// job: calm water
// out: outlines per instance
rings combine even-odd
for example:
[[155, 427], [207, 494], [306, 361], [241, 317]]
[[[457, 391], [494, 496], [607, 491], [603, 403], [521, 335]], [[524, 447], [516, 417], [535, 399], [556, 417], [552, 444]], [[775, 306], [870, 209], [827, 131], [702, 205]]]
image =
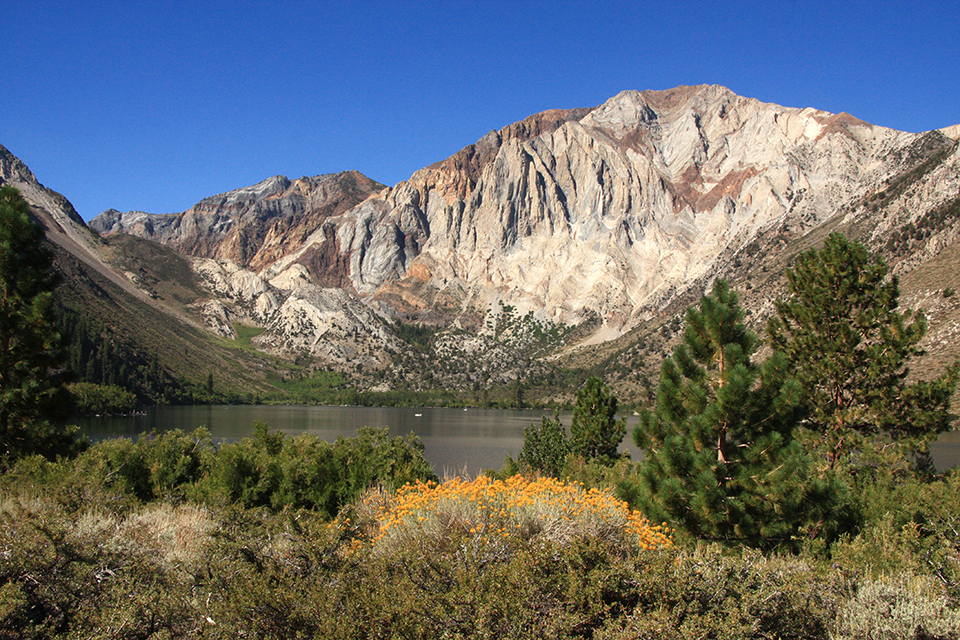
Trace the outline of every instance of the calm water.
[[[81, 419], [78, 424], [93, 441], [110, 437], [136, 437], [143, 432], [179, 429], [188, 432], [205, 425], [216, 440], [234, 441], [251, 435], [253, 421], [262, 421], [290, 435], [310, 433], [326, 441], [355, 436], [361, 427], [387, 427], [393, 437], [416, 433], [425, 446], [425, 456], [438, 474], [465, 472], [474, 476], [484, 469], [501, 467], [507, 455], [517, 456], [522, 446], [524, 427], [552, 413], [538, 410], [519, 410], [369, 407], [257, 406], [207, 406], [153, 407], [143, 415]], [[960, 432], [955, 431], [943, 435], [931, 448], [937, 468], [943, 469], [960, 464]], [[640, 459], [639, 451], [633, 446], [630, 434], [637, 421], [636, 416], [627, 416], [627, 436], [621, 449], [629, 451], [634, 460]], [[560, 414], [563, 422], [569, 429], [571, 414]]]
[[[253, 421], [261, 421], [290, 435], [309, 433], [330, 442], [341, 436], [352, 437], [363, 427], [387, 427], [392, 436], [403, 436], [413, 432], [419, 436], [425, 447], [425, 456], [438, 474], [465, 472], [474, 476], [484, 469], [501, 467], [507, 455], [517, 456], [522, 446], [524, 428], [532, 422], [539, 422], [543, 415], [553, 416], [551, 411], [527, 410], [370, 407], [336, 407], [293, 405], [244, 405], [240, 406], [169, 406], [149, 408], [143, 415], [80, 419], [77, 423], [92, 440], [123, 436], [135, 438], [143, 432], [179, 429], [188, 432], [205, 425], [216, 440], [234, 441], [251, 435]], [[627, 447], [627, 437], [623, 448], [636, 458], [639, 452], [631, 443]], [[561, 414], [562, 422], [569, 427], [571, 414]], [[628, 433], [636, 422], [636, 417], [628, 416]]]

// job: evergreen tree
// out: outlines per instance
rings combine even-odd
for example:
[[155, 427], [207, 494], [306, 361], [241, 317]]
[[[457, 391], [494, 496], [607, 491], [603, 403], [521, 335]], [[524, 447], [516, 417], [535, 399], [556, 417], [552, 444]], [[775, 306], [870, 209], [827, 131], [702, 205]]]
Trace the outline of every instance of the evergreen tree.
[[745, 328], [737, 297], [724, 280], [715, 281], [710, 295], [702, 298], [698, 308], [688, 309], [682, 343], [663, 361], [655, 410], [644, 410], [633, 433], [635, 444], [645, 450], [645, 460], [639, 465], [640, 503], [650, 518], [674, 523], [695, 537], [764, 546], [779, 544], [796, 535], [804, 525], [821, 522], [830, 508], [830, 495], [825, 484], [809, 476], [809, 458], [791, 435], [799, 417], [800, 387], [788, 374], [785, 357], [776, 353], [760, 367], [751, 360], [759, 344], [756, 336]]
[[57, 279], [51, 270], [52, 258], [50, 251], [43, 245], [44, 233], [42, 228], [32, 220], [28, 205], [14, 187], [0, 187], [0, 457], [9, 461], [24, 454], [41, 453], [50, 456], [66, 452], [73, 439], [54, 428], [49, 422], [67, 417], [71, 409], [69, 395], [65, 388], [62, 368], [67, 356], [60, 335], [55, 328], [53, 292]]
[[540, 424], [532, 423], [524, 431], [524, 441], [518, 460], [522, 472], [535, 472], [549, 477], [559, 478], [562, 471], [570, 448], [566, 432], [560, 420], [558, 411], [555, 410], [552, 419], [543, 416]]
[[515, 409], [521, 409], [525, 408], [525, 400], [523, 383], [519, 373], [518, 372], [513, 390], [513, 405]]
[[875, 437], [892, 438], [907, 450], [927, 451], [930, 441], [950, 427], [949, 401], [956, 385], [956, 364], [937, 379], [906, 384], [909, 359], [922, 353], [918, 346], [927, 328], [923, 313], [898, 312], [899, 284], [882, 259], [871, 260], [865, 248], [839, 234], [831, 234], [822, 249], [804, 252], [786, 273], [789, 297], [776, 303], [777, 317], [771, 318], [767, 327], [773, 346], [785, 353], [805, 392], [808, 408], [806, 437], [832, 467], [847, 453], [861, 448]]
[[570, 451], [587, 459], [598, 459], [602, 462], [610, 462], [618, 456], [618, 449], [626, 432], [625, 419], [616, 420], [618, 401], [598, 377], [591, 376], [577, 394], [577, 400], [574, 408], [571, 429]]

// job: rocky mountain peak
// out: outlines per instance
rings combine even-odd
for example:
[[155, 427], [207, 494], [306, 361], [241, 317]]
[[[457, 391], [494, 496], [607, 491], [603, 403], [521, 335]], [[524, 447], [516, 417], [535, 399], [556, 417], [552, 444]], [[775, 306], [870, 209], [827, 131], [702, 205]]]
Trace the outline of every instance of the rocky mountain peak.
[[17, 188], [31, 204], [40, 209], [54, 213], [53, 218], [62, 219], [66, 224], [85, 226], [83, 221], [70, 202], [60, 194], [48, 189], [39, 183], [35, 175], [23, 162], [0, 144], [0, 185], [8, 184]]
[[[432, 309], [453, 290], [463, 309], [505, 294], [520, 307], [573, 323], [594, 312], [625, 328], [710, 271], [719, 255], [735, 251], [764, 228], [785, 222], [788, 215], [811, 225], [833, 214], [843, 201], [884, 171], [875, 161], [886, 147], [906, 142], [906, 135], [813, 109], [791, 109], [740, 97], [722, 86], [699, 86], [660, 91], [624, 91], [593, 110], [541, 114], [513, 127], [525, 135], [485, 137], [482, 157], [474, 147], [421, 171], [405, 184], [398, 185], [379, 206], [369, 202], [356, 219], [375, 219], [382, 232], [357, 236], [354, 218], [342, 221], [353, 244], [340, 250], [352, 257], [350, 278], [356, 290], [396, 310]], [[363, 251], [356, 241], [361, 236], [379, 250]], [[860, 175], [860, 166], [869, 166], [876, 172]]]
[[468, 146], [451, 156], [415, 173], [407, 182], [412, 185], [421, 193], [436, 191], [448, 199], [465, 199], [472, 193], [483, 170], [496, 156], [503, 144], [513, 141], [523, 142], [555, 130], [567, 122], [577, 121], [589, 113], [591, 109], [574, 109], [570, 110], [551, 110], [539, 113], [496, 131], [491, 131], [474, 144]]
[[[205, 199], [186, 212], [169, 216], [105, 213], [95, 227], [152, 237], [192, 256], [235, 263], [229, 273], [242, 275], [234, 289], [272, 296], [252, 317], [271, 326], [264, 340], [274, 345], [293, 344], [279, 337], [287, 321], [268, 320], [268, 311], [304, 287], [341, 290], [380, 314], [442, 326], [468, 328], [482, 336], [501, 304], [553, 327], [596, 323], [591, 341], [609, 340], [660, 314], [686, 292], [699, 290], [763, 237], [794, 238], [817, 227], [911, 167], [921, 157], [907, 152], [922, 136], [873, 126], [847, 114], [781, 106], [739, 96], [723, 86], [703, 85], [656, 91], [623, 91], [597, 107], [543, 112], [489, 133], [453, 155], [414, 173], [411, 178], [388, 189], [355, 172], [291, 180], [278, 175], [252, 186]], [[330, 301], [343, 298], [311, 291], [295, 297], [300, 305], [323, 298], [324, 327], [332, 326]], [[320, 333], [312, 334], [297, 311], [298, 349], [315, 349]]]
[[204, 210], [213, 210], [221, 208], [232, 208], [246, 206], [271, 198], [277, 197], [288, 191], [292, 183], [286, 176], [276, 175], [251, 186], [237, 189], [203, 199], [193, 208]]
[[6, 148], [0, 145], [0, 179], [5, 183], [37, 183], [37, 179], [33, 173], [20, 159], [15, 156]]
[[956, 140], [960, 140], [960, 124], [956, 124], [948, 127], [943, 128], [939, 130], [943, 135], [951, 139]]
[[187, 255], [235, 261], [242, 266], [261, 269], [288, 253], [294, 251], [331, 216], [339, 214], [385, 188], [355, 170], [292, 180], [282, 175], [274, 176], [254, 185], [205, 198], [185, 212], [174, 214], [152, 214], [136, 211], [121, 213], [111, 209], [93, 219], [89, 225], [101, 234], [128, 233], [166, 244]]

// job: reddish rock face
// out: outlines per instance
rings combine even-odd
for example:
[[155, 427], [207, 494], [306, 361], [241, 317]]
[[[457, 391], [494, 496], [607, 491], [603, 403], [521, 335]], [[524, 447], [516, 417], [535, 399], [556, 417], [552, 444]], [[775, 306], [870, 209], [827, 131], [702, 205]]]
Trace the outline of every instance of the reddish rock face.
[[[234, 261], [241, 266], [259, 271], [301, 248], [310, 235], [320, 230], [326, 220], [344, 213], [385, 187], [355, 171], [291, 180], [280, 175], [255, 185], [205, 199], [187, 211], [179, 214], [155, 215], [138, 212], [123, 214], [108, 212], [91, 221], [91, 226], [102, 234], [124, 232], [159, 241], [188, 256]], [[316, 267], [318, 281], [345, 282], [346, 271], [337, 272], [337, 260], [322, 259], [318, 262], [307, 259], [303, 264]]]
[[324, 242], [312, 246], [306, 249], [301, 256], [297, 259], [297, 263], [303, 265], [319, 286], [340, 288], [354, 293], [353, 287], [349, 277], [349, 256], [340, 250], [339, 242], [336, 237], [336, 228], [332, 224], [322, 226]]

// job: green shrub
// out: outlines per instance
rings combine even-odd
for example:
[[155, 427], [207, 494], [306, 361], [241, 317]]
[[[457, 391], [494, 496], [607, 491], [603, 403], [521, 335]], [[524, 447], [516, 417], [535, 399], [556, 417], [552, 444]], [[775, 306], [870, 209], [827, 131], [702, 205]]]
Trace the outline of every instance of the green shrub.
[[100, 385], [87, 382], [78, 382], [69, 386], [69, 390], [73, 397], [76, 407], [76, 414], [81, 415], [123, 414], [132, 413], [136, 408], [136, 395], [115, 385]]
[[163, 498], [184, 499], [188, 486], [201, 480], [207, 472], [215, 451], [208, 429], [200, 428], [189, 434], [177, 429], [159, 435], [143, 434], [136, 442], [123, 438], [105, 440], [92, 447], [75, 461], [75, 466], [86, 477], [101, 483], [104, 488], [116, 490], [129, 494], [143, 503]]
[[559, 418], [559, 411], [555, 409], [552, 419], [544, 415], [539, 425], [532, 423], [524, 429], [524, 441], [517, 460], [520, 469], [527, 473], [537, 473], [559, 478], [566, 460], [570, 447], [566, 432]]
[[859, 573], [874, 581], [905, 575], [927, 575], [935, 578], [955, 606], [960, 603], [960, 474], [956, 470], [944, 477], [927, 482], [908, 474], [876, 473], [869, 482], [862, 482], [857, 493], [863, 518], [862, 528], [856, 536], [843, 538], [831, 547], [831, 561], [844, 571]]
[[254, 435], [232, 444], [214, 445], [205, 427], [188, 434], [176, 429], [159, 435], [145, 433], [136, 442], [123, 438], [101, 441], [73, 460], [50, 462], [39, 457], [26, 457], [1, 479], [0, 486], [34, 495], [45, 493], [70, 513], [94, 504], [115, 513], [136, 505], [163, 500], [176, 504], [188, 499], [218, 506], [266, 507], [272, 510], [314, 509], [330, 518], [369, 487], [382, 486], [392, 490], [409, 482], [433, 480], [437, 478], [423, 456], [423, 444], [414, 436], [391, 438], [387, 429], [361, 429], [358, 436], [327, 443], [309, 434], [291, 438], [279, 432], [270, 432], [266, 424], [255, 424]]
[[870, 578], [889, 577], [906, 573], [912, 574], [921, 569], [921, 560], [918, 554], [922, 534], [916, 523], [897, 524], [892, 513], [867, 527], [859, 534], [853, 538], [844, 538], [833, 545], [831, 552], [832, 560], [837, 566]]
[[202, 427], [189, 434], [176, 430], [169, 431], [152, 439], [140, 438], [137, 443], [148, 466], [153, 500], [163, 497], [181, 498], [187, 486], [202, 480], [210, 466], [213, 447], [209, 431]]
[[194, 495], [198, 498], [216, 504], [238, 504], [248, 507], [271, 506], [271, 498], [280, 485], [281, 471], [277, 457], [283, 449], [285, 437], [280, 431], [270, 435], [268, 426], [263, 423], [254, 423], [254, 435], [236, 442], [222, 445], [215, 456], [208, 474], [196, 488]]
[[291, 509], [314, 509], [328, 517], [334, 517], [342, 507], [355, 500], [361, 492], [373, 486], [383, 486], [394, 490], [409, 482], [434, 480], [436, 476], [423, 456], [423, 445], [416, 436], [390, 438], [388, 429], [361, 428], [356, 438], [339, 438], [333, 443], [323, 442], [310, 433], [291, 438], [279, 432], [270, 433], [266, 424], [256, 424], [253, 437], [221, 447], [211, 464], [209, 474], [194, 489], [192, 496], [218, 504], [238, 503], [246, 507], [267, 507], [274, 510]]

